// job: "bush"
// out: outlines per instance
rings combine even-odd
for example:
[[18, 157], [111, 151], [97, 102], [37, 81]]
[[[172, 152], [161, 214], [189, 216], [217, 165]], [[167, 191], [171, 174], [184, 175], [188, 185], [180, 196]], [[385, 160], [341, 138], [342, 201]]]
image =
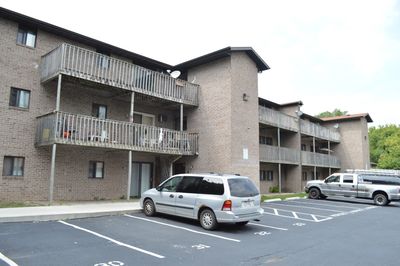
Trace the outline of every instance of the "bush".
[[272, 193], [278, 193], [279, 191], [279, 187], [277, 186], [273, 186], [269, 187], [269, 192]]

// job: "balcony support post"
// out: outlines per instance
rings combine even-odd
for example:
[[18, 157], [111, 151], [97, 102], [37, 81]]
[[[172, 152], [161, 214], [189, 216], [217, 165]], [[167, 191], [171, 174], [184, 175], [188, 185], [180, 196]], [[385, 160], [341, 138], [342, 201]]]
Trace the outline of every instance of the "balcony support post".
[[315, 137], [313, 137], [313, 149], [314, 165], [314, 180], [316, 180], [317, 179], [316, 174], [317, 170], [316, 165], [316, 148], [315, 141]]
[[[129, 200], [131, 191], [130, 192], [131, 186], [132, 167], [133, 155], [133, 154], [132, 150], [129, 151], [128, 160], [128, 173], [127, 192], [127, 200]], [[134, 111], [134, 104], [135, 92], [131, 92], [130, 113], [129, 111], [129, 122], [133, 123]]]
[[60, 73], [58, 76], [57, 90], [56, 103], [56, 107], [55, 111], [60, 111], [60, 105], [61, 89], [62, 76]]
[[328, 139], [328, 148], [329, 162], [329, 175], [331, 175], [331, 157], [330, 159], [331, 151], [330, 142]]
[[180, 104], [180, 130], [182, 133], [183, 129], [183, 104]]
[[282, 191], [282, 185], [281, 168], [281, 148], [280, 130], [279, 126], [277, 129], [277, 133], [278, 149], [278, 162], [279, 160], [278, 167], [278, 179], [279, 193], [283, 192]]
[[57, 144], [54, 143], [52, 146], [51, 164], [51, 168], [49, 184], [49, 204], [50, 206], [53, 202], [54, 185], [55, 169], [56, 152], [56, 148]]

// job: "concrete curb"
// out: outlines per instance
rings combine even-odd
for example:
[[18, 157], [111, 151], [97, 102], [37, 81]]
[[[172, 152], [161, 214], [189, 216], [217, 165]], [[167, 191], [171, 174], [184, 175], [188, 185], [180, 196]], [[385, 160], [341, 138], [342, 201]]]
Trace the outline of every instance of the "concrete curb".
[[288, 198], [284, 199], [286, 200], [296, 200], [301, 198], [299, 197], [290, 197]]
[[271, 202], [282, 201], [282, 200], [283, 199], [278, 198], [274, 199], [264, 200], [265, 203]]
[[49, 221], [53, 221], [71, 219], [91, 218], [95, 217], [110, 216], [120, 215], [124, 214], [141, 212], [141, 209], [129, 209], [125, 210], [106, 211], [90, 212], [84, 212], [68, 213], [52, 214], [34, 215], [6, 217], [0, 217], [0, 223], [15, 222], [32, 222]]

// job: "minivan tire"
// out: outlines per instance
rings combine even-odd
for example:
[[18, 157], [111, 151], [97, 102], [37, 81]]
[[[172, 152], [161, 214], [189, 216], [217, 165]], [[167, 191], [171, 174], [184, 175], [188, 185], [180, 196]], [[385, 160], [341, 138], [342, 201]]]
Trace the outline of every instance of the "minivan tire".
[[209, 209], [204, 209], [200, 214], [199, 219], [200, 217], [200, 223], [203, 228], [207, 230], [214, 230], [217, 228], [218, 224], [215, 215], [213, 211]]
[[374, 197], [374, 203], [379, 206], [384, 206], [388, 205], [389, 202], [387, 196], [385, 194], [381, 193], [377, 193]]
[[143, 204], [143, 210], [145, 215], [148, 216], [154, 216], [156, 212], [155, 208], [154, 203], [151, 199], [146, 199]]
[[313, 199], [319, 199], [321, 195], [320, 190], [317, 188], [314, 187], [310, 189], [308, 194], [308, 198]]

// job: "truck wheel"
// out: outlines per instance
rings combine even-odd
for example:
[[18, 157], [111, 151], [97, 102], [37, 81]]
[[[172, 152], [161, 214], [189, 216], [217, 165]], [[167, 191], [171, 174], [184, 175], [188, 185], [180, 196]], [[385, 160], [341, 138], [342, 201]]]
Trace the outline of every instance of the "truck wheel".
[[208, 209], [205, 209], [201, 212], [200, 217], [200, 223], [203, 228], [207, 230], [215, 230], [218, 224], [215, 215], [212, 210]]
[[388, 204], [389, 202], [386, 195], [381, 193], [379, 193], [374, 196], [374, 203], [379, 206], [384, 206]]
[[317, 188], [311, 188], [309, 191], [308, 197], [311, 199], [318, 199], [320, 198], [320, 194], [321, 194], [319, 189]]

